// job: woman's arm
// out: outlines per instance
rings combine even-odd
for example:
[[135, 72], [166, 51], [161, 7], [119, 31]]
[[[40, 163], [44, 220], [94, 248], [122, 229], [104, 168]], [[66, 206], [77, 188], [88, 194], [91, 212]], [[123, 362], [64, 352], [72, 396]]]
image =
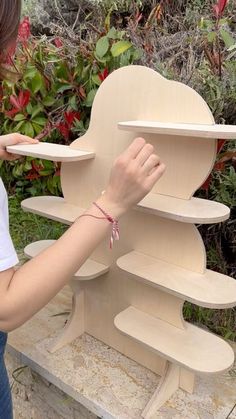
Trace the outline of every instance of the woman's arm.
[[[25, 322], [53, 298], [56, 294], [71, 278], [87, 259], [111, 228], [110, 223], [106, 220], [100, 220], [90, 217], [81, 217], [75, 222], [59, 240], [49, 248], [17, 270], [11, 269], [0, 273], [0, 330], [11, 331]], [[106, 192], [96, 202], [114, 218], [119, 218], [131, 207], [140, 201], [152, 188], [156, 182], [162, 175], [165, 169], [158, 156], [153, 153], [154, 149], [150, 144], [146, 144], [144, 139], [138, 137], [114, 163]], [[97, 216], [101, 216], [99, 209], [92, 205], [86, 212]]]

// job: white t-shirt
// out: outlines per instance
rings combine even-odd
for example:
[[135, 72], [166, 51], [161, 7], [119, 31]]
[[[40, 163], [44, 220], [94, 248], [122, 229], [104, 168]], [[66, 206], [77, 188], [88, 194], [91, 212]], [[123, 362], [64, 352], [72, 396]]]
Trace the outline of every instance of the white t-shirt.
[[0, 179], [0, 272], [8, 269], [16, 265], [19, 261], [11, 239], [9, 231], [9, 226], [8, 203], [8, 199], [6, 191], [1, 178]]

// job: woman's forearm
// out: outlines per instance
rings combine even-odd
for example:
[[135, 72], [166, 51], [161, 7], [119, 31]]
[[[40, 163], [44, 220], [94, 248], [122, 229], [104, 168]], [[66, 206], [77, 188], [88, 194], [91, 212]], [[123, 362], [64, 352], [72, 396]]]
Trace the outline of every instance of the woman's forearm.
[[[111, 233], [111, 225], [107, 219], [100, 220], [90, 217], [82, 217], [76, 221], [58, 241], [49, 248], [17, 270], [11, 269], [0, 273], [0, 330], [10, 331], [22, 324], [49, 302], [83, 264], [110, 230]], [[141, 200], [151, 189], [164, 172], [165, 167], [157, 155], [153, 153], [154, 149], [152, 145], [146, 143], [144, 139], [138, 137], [130, 145], [116, 160], [112, 168], [108, 185], [105, 193], [96, 201], [102, 207], [114, 218], [118, 218], [130, 208]], [[99, 209], [94, 205], [86, 212], [97, 216], [102, 215]]]
[[[94, 218], [85, 216], [79, 219], [65, 232], [63, 236], [47, 249], [21, 267], [16, 271], [12, 270], [12, 274], [2, 281], [0, 276], [0, 297], [1, 301], [0, 310], [0, 330], [10, 331], [21, 325], [31, 317], [53, 298], [83, 264], [90, 255], [105, 236], [111, 232], [111, 225], [107, 220]], [[122, 212], [119, 208], [111, 207], [109, 205], [103, 197], [98, 202], [105, 207], [113, 216], [118, 218]], [[101, 212], [93, 205], [86, 213], [92, 214], [98, 216], [102, 216]], [[4, 298], [1, 298], [1, 294], [4, 294]]]

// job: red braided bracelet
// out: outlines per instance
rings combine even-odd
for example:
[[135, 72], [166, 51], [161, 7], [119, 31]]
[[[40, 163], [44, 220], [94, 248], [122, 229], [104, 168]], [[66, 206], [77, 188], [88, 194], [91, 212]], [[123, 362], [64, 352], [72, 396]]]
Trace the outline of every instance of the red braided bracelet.
[[108, 220], [112, 225], [112, 231], [110, 241], [110, 249], [112, 249], [114, 242], [114, 240], [119, 240], [120, 236], [119, 230], [118, 221], [115, 219], [105, 211], [95, 202], [93, 202], [93, 206], [94, 205], [103, 213], [104, 217], [99, 217], [92, 214], [83, 214], [77, 218], [80, 218], [84, 216], [88, 216], [93, 218], [100, 219]]

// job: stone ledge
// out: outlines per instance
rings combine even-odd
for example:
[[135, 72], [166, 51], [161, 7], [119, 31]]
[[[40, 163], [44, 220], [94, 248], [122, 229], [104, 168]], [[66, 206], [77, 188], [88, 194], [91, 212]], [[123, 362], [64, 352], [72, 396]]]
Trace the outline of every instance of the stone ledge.
[[[71, 304], [71, 290], [67, 287], [59, 294], [42, 310], [32, 319], [23, 326], [9, 335], [8, 344], [8, 352], [19, 360], [21, 364], [27, 365], [38, 374], [88, 410], [92, 415], [87, 417], [93, 419], [94, 415], [106, 419], [140, 419], [142, 411], [155, 390], [159, 380], [158, 376], [99, 341], [90, 336], [85, 334], [66, 347], [58, 351], [54, 354], [50, 354], [47, 349], [57, 330], [61, 330], [68, 315]], [[236, 369], [219, 376], [197, 377], [195, 393], [190, 395], [180, 390], [163, 406], [153, 419], [177, 419], [181, 418], [190, 419], [202, 418], [207, 419], [225, 419], [236, 402]], [[236, 410], [230, 414], [230, 419], [236, 418]]]

